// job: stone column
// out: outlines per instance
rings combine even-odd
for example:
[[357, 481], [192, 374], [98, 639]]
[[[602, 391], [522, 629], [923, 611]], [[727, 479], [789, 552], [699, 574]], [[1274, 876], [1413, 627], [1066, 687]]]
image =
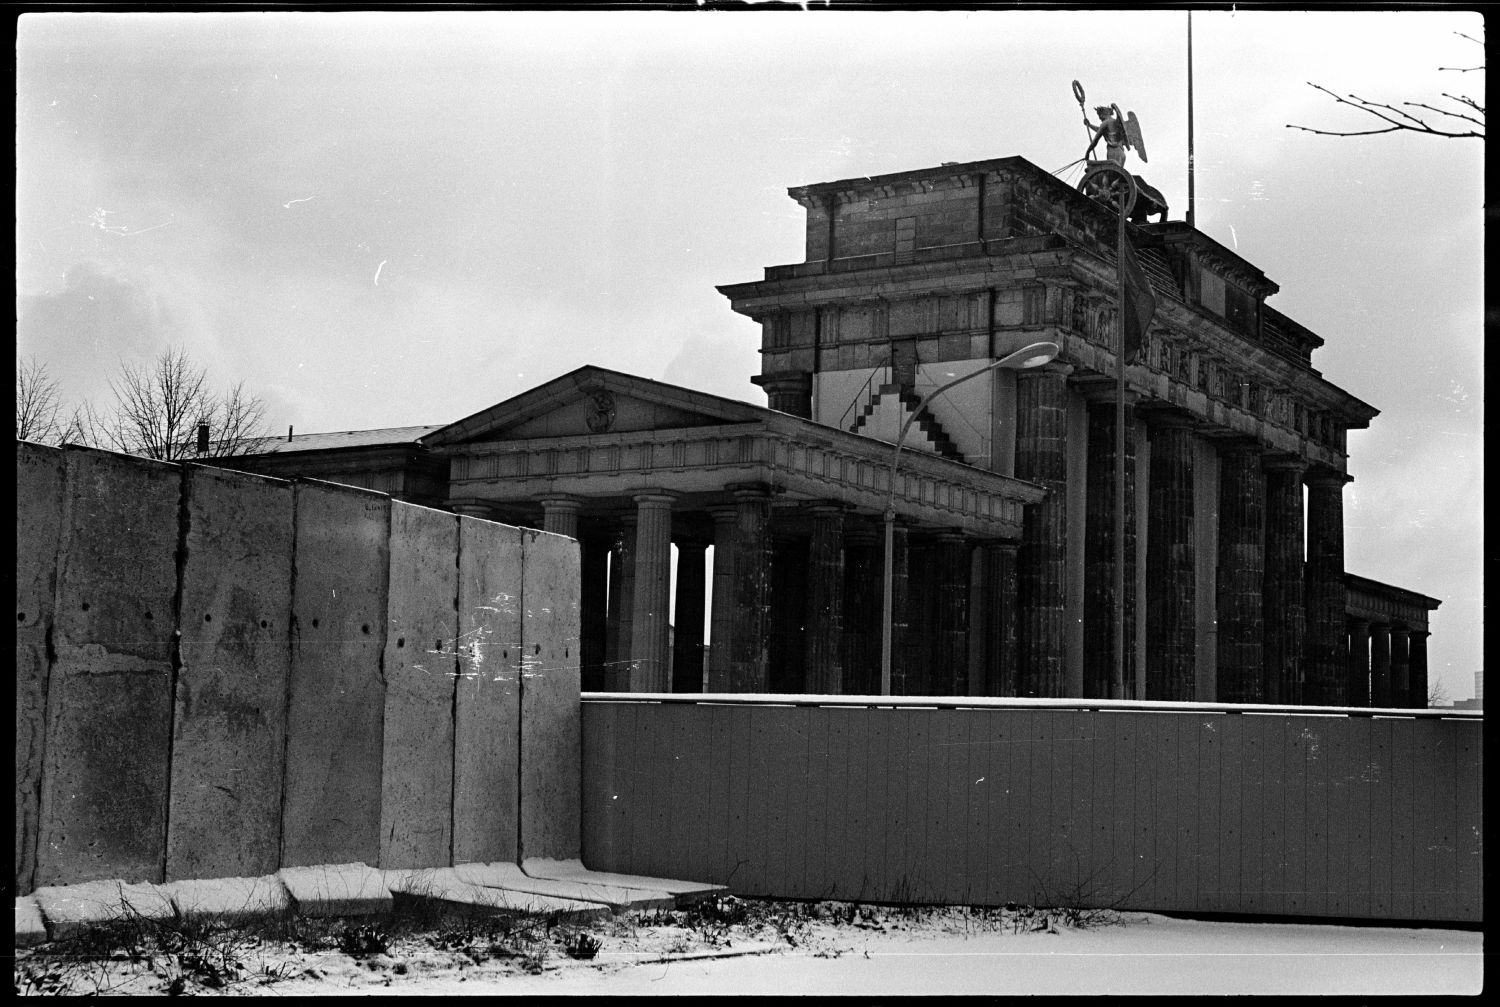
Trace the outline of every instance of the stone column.
[[935, 645], [929, 687], [935, 696], [968, 696], [969, 628], [969, 590], [971, 545], [960, 533], [945, 532], [939, 535], [933, 553], [936, 577], [936, 623], [933, 636]]
[[812, 375], [804, 371], [787, 371], [762, 376], [756, 381], [766, 392], [770, 409], [805, 418], [811, 418], [811, 397]]
[[1425, 693], [1419, 698], [1413, 694], [1411, 688], [1409, 658], [1409, 627], [1393, 624], [1390, 631], [1391, 670], [1392, 690], [1392, 705], [1405, 708], [1425, 707]]
[[737, 509], [732, 506], [711, 508], [710, 513], [714, 521], [714, 553], [712, 607], [710, 618], [710, 642], [708, 658], [708, 692], [713, 693], [725, 693], [731, 691], [731, 660], [734, 625], [735, 594], [734, 561], [736, 550], [735, 540], [738, 517]]
[[611, 555], [608, 610], [606, 629], [605, 674], [606, 690], [616, 692], [629, 691], [631, 682], [630, 663], [632, 626], [635, 541], [636, 537], [636, 516], [630, 515], [621, 519], [616, 532]]
[[1189, 701], [1196, 698], [1196, 582], [1193, 463], [1195, 451], [1195, 435], [1189, 418], [1167, 413], [1153, 413], [1149, 415], [1150, 431], [1149, 511], [1147, 537], [1147, 699]]
[[1114, 671], [1115, 543], [1116, 406], [1112, 387], [1106, 392], [1090, 392], [1088, 415], [1085, 536], [1084, 615], [1084, 697], [1129, 698], [1134, 691], [1128, 686], [1135, 678], [1136, 490], [1136, 464], [1132, 396], [1127, 400], [1124, 470], [1125, 495], [1124, 526], [1124, 652], [1122, 693], [1116, 696], [1111, 688]]
[[1277, 460], [1266, 464], [1266, 533], [1263, 605], [1263, 659], [1266, 677], [1266, 700], [1278, 704], [1298, 704], [1302, 702], [1302, 663], [1305, 620], [1303, 585], [1304, 561], [1302, 463], [1296, 460]]
[[988, 585], [989, 602], [983, 614], [985, 641], [985, 695], [999, 697], [1019, 696], [1016, 639], [1017, 555], [1018, 543], [1007, 541], [985, 543], [984, 548], [985, 577]]
[[601, 691], [606, 688], [605, 667], [607, 643], [607, 617], [609, 540], [593, 535], [580, 538], [581, 565], [580, 628], [580, 683], [582, 691]]
[[1370, 664], [1370, 621], [1365, 619], [1351, 618], [1347, 620], [1348, 644], [1348, 706], [1371, 707]]
[[541, 499], [543, 514], [543, 531], [578, 538], [578, 517], [583, 501], [575, 497], [560, 496]]
[[838, 507], [815, 507], [812, 511], [812, 532], [809, 544], [807, 567], [806, 659], [807, 669], [807, 691], [818, 694], [840, 694], [843, 687], [842, 657], [844, 582], [843, 513]]
[[1343, 488], [1350, 478], [1339, 472], [1318, 471], [1307, 474], [1307, 550], [1305, 576], [1306, 635], [1304, 664], [1305, 702], [1312, 705], [1344, 705], [1345, 667], [1343, 640], [1346, 599], [1344, 579]]
[[668, 667], [669, 642], [672, 494], [648, 493], [632, 497], [637, 505], [637, 521], [631, 619], [631, 692], [664, 692], [669, 690]]
[[1426, 640], [1430, 635], [1429, 631], [1412, 629], [1409, 634], [1409, 654], [1410, 698], [1412, 708], [1425, 709], [1428, 704], [1429, 683]]
[[703, 634], [705, 595], [706, 543], [695, 541], [681, 541], [676, 545], [678, 551], [673, 639], [672, 680], [671, 688], [673, 692], [700, 693], [704, 691], [703, 673], [704, 669]]
[[736, 505], [736, 523], [734, 539], [734, 580], [730, 666], [730, 691], [742, 693], [764, 693], [769, 688], [768, 637], [770, 626], [770, 597], [772, 540], [770, 534], [771, 495], [765, 489], [740, 489], [735, 491]]
[[1391, 670], [1390, 625], [1382, 623], [1371, 624], [1371, 656], [1372, 706], [1379, 708], [1388, 708], [1395, 705], [1393, 684]]
[[[908, 686], [907, 648], [909, 632], [909, 539], [908, 528], [898, 521], [892, 526], [891, 679], [890, 695], [906, 695]], [[876, 550], [879, 561], [879, 574], [876, 604], [877, 631], [875, 637], [876, 673], [877, 693], [881, 685], [880, 650], [883, 628], [883, 589], [885, 573], [883, 536], [885, 528], [881, 525], [882, 539]]]
[[842, 694], [873, 695], [879, 693], [882, 592], [880, 566], [883, 547], [877, 529], [869, 521], [846, 518], [843, 529], [844, 551], [843, 619]]
[[1260, 449], [1252, 443], [1235, 441], [1220, 451], [1220, 481], [1217, 580], [1217, 697], [1220, 702], [1259, 703], [1266, 701], [1263, 657], [1263, 616], [1265, 549], [1265, 480]]
[[1018, 646], [1020, 695], [1061, 698], [1066, 692], [1065, 616], [1067, 592], [1067, 375], [1073, 369], [1066, 365], [1051, 364], [1017, 373], [1017, 420], [1015, 476], [1045, 488], [1047, 497], [1025, 508], [1022, 539], [1018, 553]]

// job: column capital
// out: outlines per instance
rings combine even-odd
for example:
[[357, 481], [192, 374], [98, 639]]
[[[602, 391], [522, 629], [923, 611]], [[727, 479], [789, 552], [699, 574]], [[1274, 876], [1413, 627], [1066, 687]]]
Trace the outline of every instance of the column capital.
[[764, 483], [742, 483], [740, 484], [732, 484], [726, 487], [737, 501], [766, 499], [770, 500], [776, 495], [774, 487]]
[[1200, 425], [1198, 418], [1189, 413], [1170, 405], [1150, 403], [1138, 407], [1137, 415], [1146, 422], [1149, 429], [1194, 429]]
[[489, 520], [493, 511], [491, 505], [471, 500], [464, 501], [458, 500], [449, 500], [448, 505], [453, 512], [460, 515], [480, 518]]
[[1341, 472], [1319, 467], [1320, 468], [1309, 468], [1304, 475], [1304, 482], [1310, 487], [1315, 487], [1341, 490], [1344, 485], [1352, 481], [1353, 477]]
[[569, 494], [552, 494], [538, 497], [537, 501], [545, 508], [560, 510], [571, 510], [576, 511], [582, 507], [585, 502], [585, 498]]
[[653, 490], [632, 495], [632, 500], [642, 506], [649, 505], [668, 506], [678, 498], [678, 494], [661, 490]]
[[1307, 469], [1307, 462], [1300, 457], [1277, 453], [1266, 456], [1263, 460], [1263, 467], [1270, 471], [1275, 471], [1299, 475]]
[[1220, 455], [1249, 455], [1259, 457], [1266, 455], [1269, 450], [1262, 442], [1250, 437], [1234, 436], [1215, 440]]
[[1015, 371], [1018, 380], [1025, 378], [1034, 379], [1046, 376], [1057, 378], [1065, 378], [1073, 373], [1075, 369], [1073, 365], [1055, 360], [1046, 364], [1033, 368], [1019, 369]]
[[[1070, 378], [1070, 385], [1090, 404], [1114, 404], [1116, 399], [1117, 385], [1115, 378], [1099, 374], [1090, 373], [1079, 376], [1075, 375]], [[1127, 407], [1136, 405], [1142, 398], [1142, 394], [1127, 387], [1124, 390], [1124, 400]]]

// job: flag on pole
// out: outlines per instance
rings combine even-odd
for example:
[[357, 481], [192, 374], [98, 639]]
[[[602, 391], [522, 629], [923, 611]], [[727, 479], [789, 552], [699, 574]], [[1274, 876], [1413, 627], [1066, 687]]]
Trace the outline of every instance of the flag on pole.
[[1157, 303], [1148, 278], [1141, 266], [1127, 236], [1120, 242], [1121, 264], [1121, 278], [1123, 293], [1124, 324], [1123, 328], [1124, 358], [1128, 360], [1134, 358], [1142, 348], [1147, 330], [1156, 310]]

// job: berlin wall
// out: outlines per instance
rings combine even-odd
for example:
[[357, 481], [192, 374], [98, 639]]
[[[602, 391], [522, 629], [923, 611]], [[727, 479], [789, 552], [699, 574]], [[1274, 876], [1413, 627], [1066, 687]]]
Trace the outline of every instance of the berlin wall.
[[464, 862], [578, 857], [578, 546], [570, 539], [406, 504], [377, 493], [310, 481], [289, 482], [197, 465], [168, 464], [84, 448], [52, 448], [17, 442], [16, 882], [18, 895], [42, 886], [108, 879], [141, 882], [269, 874], [281, 867], [358, 862], [384, 868], [439, 867]]

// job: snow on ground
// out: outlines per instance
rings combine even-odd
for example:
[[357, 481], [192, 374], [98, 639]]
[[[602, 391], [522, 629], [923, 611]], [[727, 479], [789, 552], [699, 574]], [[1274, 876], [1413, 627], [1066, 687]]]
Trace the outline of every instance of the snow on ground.
[[[204, 970], [133, 952], [101, 955], [108, 977], [78, 975], [74, 991], [160, 994], [179, 976], [187, 977], [182, 992], [239, 995], [678, 995], [707, 994], [932, 995], [961, 994], [1476, 994], [1482, 989], [1482, 933], [1464, 930], [1199, 921], [1136, 913], [1111, 915], [1113, 922], [1079, 929], [1054, 914], [882, 908], [751, 902], [743, 920], [708, 919], [680, 912], [634, 914], [572, 930], [537, 933], [532, 941], [502, 940], [473, 926], [379, 938], [362, 947], [356, 920], [319, 939], [263, 943], [237, 952], [241, 967], [224, 982], [204, 982]], [[570, 958], [562, 948], [584, 931], [602, 943], [591, 962]], [[41, 957], [21, 956], [22, 975], [36, 975]]]

